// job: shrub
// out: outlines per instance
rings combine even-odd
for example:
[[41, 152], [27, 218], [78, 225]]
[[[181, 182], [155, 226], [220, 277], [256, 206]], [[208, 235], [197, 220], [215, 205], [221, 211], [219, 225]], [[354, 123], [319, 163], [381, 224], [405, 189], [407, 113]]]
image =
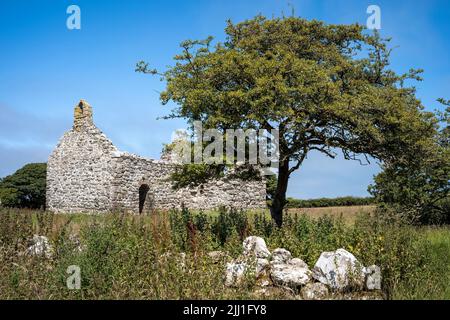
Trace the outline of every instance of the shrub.
[[7, 207], [14, 207], [38, 209], [45, 207], [46, 185], [46, 163], [32, 163], [26, 165], [15, 172], [15, 173], [0, 180], [0, 204]]

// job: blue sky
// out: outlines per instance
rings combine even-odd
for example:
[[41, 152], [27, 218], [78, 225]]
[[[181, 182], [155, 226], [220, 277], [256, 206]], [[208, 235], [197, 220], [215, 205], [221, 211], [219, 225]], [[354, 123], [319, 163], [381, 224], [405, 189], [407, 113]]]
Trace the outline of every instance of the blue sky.
[[[430, 111], [440, 107], [435, 101], [439, 97], [450, 98], [450, 1], [364, 1], [334, 0], [322, 1], [286, 0], [145, 1], [27, 0], [0, 0], [0, 131], [0, 177], [12, 173], [28, 162], [44, 162], [62, 134], [72, 126], [73, 107], [81, 97], [93, 105], [95, 122], [120, 149], [149, 157], [158, 158], [163, 143], [169, 141], [174, 130], [185, 126], [182, 120], [156, 120], [169, 112], [171, 106], [161, 106], [158, 93], [165, 85], [158, 78], [134, 73], [136, 61], [145, 60], [160, 69], [173, 63], [172, 57], [179, 52], [179, 43], [184, 40], [204, 38], [209, 35], [223, 41], [223, 30], [227, 19], [237, 22], [261, 13], [269, 17], [292, 13], [290, 3], [295, 9], [295, 15], [310, 19], [318, 19], [330, 23], [365, 23], [368, 16], [366, 9], [371, 3], [381, 7], [381, 35], [393, 37], [392, 68], [398, 72], [406, 72], [410, 67], [423, 68], [425, 81], [417, 84], [418, 96]], [[312, 152], [302, 168], [291, 177], [288, 195], [305, 198], [342, 196], [346, 195], [367, 196], [367, 186], [379, 170], [378, 165], [360, 166], [358, 162], [346, 161], [341, 158], [333, 160]], [[81, 8], [81, 30], [68, 30], [66, 26], [67, 6], [75, 4]]]

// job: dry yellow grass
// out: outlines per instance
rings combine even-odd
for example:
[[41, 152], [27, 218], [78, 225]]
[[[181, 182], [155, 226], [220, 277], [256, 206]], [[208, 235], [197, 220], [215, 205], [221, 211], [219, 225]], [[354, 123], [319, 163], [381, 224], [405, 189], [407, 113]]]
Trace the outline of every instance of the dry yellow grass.
[[[366, 206], [343, 206], [329, 207], [307, 208], [292, 208], [286, 209], [287, 213], [305, 214], [310, 217], [317, 218], [326, 215], [338, 218], [341, 214], [345, 223], [352, 224], [359, 214], [374, 212], [376, 206], [372, 205], [368, 205]], [[80, 213], [81, 214], [58, 214], [54, 215], [53, 220], [54, 224], [53, 231], [61, 227], [68, 222], [69, 219], [73, 219], [70, 225], [73, 233], [78, 234], [81, 223], [89, 220], [94, 221], [101, 221], [104, 216], [103, 214], [95, 215], [84, 214]], [[143, 220], [148, 222], [151, 220], [159, 220], [165, 217], [165, 212], [158, 211], [153, 213], [148, 216], [140, 216]], [[248, 210], [249, 215], [259, 214], [263, 211], [270, 219], [270, 213], [268, 209], [262, 210]], [[204, 212], [211, 216], [217, 216], [218, 212], [217, 210], [213, 210]], [[192, 210], [193, 213], [197, 212], [196, 210]], [[140, 218], [135, 216], [135, 219]]]
[[371, 205], [366, 206], [346, 206], [332, 207], [310, 208], [293, 208], [287, 209], [288, 213], [292, 213], [305, 214], [310, 217], [314, 218], [318, 218], [322, 216], [327, 215], [337, 217], [341, 215], [346, 223], [353, 223], [357, 215], [363, 213], [373, 213], [376, 207], [377, 206]]

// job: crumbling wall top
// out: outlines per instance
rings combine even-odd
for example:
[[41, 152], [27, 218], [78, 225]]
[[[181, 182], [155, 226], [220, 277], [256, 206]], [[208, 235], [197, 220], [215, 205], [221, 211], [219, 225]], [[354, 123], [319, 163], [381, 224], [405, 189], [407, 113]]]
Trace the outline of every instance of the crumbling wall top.
[[74, 122], [73, 129], [76, 131], [81, 131], [84, 129], [94, 126], [93, 119], [93, 115], [92, 108], [85, 100], [81, 99], [79, 103], [75, 106], [74, 113]]

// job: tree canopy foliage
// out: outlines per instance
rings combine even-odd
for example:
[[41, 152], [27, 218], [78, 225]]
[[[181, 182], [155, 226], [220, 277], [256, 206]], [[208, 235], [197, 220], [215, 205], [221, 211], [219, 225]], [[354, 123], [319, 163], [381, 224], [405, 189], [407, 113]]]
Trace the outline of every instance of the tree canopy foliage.
[[405, 155], [398, 161], [384, 164], [382, 172], [375, 177], [375, 183], [369, 187], [369, 191], [383, 204], [393, 206], [405, 214], [413, 223], [430, 224], [450, 223], [450, 126], [450, 102], [439, 98], [441, 103], [447, 106], [446, 111], [438, 113], [441, 125], [434, 138], [429, 140], [419, 149]]
[[420, 70], [411, 69], [407, 74], [398, 74], [389, 68], [389, 40], [365, 31], [361, 25], [330, 25], [314, 20], [310, 21], [296, 17], [288, 17], [268, 19], [261, 16], [236, 24], [229, 21], [225, 29], [226, 41], [213, 44], [213, 37], [202, 40], [189, 40], [181, 43], [181, 52], [175, 56], [175, 64], [162, 73], [148, 67], [147, 62], [138, 62], [136, 71], [160, 75], [166, 83], [166, 89], [159, 95], [164, 105], [173, 101], [176, 106], [166, 118], [182, 117], [190, 123], [199, 119], [205, 128], [228, 129], [249, 128], [279, 131], [279, 158], [276, 188], [271, 201], [271, 213], [278, 225], [282, 225], [282, 212], [286, 202], [286, 192], [290, 175], [301, 166], [310, 151], [317, 151], [334, 158], [337, 150], [341, 150], [345, 158], [362, 162], [374, 158], [386, 164], [401, 162], [405, 154], [420, 151], [435, 134], [437, 122], [432, 113], [424, 112], [421, 103], [415, 96], [415, 88], [406, 85], [411, 79], [420, 80]]
[[39, 209], [45, 207], [46, 191], [46, 163], [32, 163], [26, 165], [12, 174], [0, 180], [0, 201], [1, 206]]

